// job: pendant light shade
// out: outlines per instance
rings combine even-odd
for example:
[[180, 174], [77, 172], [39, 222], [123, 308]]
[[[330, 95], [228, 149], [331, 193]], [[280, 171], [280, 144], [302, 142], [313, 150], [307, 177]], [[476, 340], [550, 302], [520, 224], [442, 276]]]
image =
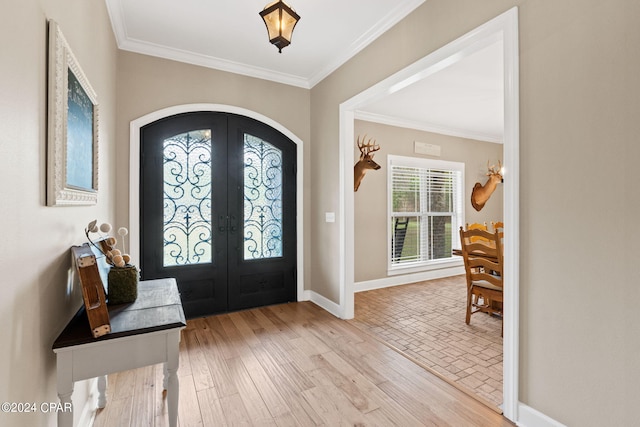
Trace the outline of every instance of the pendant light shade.
[[277, 0], [265, 6], [264, 10], [259, 13], [266, 25], [268, 33], [269, 41], [277, 47], [281, 53], [282, 49], [290, 44], [293, 31], [295, 26], [301, 17], [288, 5], [281, 0]]

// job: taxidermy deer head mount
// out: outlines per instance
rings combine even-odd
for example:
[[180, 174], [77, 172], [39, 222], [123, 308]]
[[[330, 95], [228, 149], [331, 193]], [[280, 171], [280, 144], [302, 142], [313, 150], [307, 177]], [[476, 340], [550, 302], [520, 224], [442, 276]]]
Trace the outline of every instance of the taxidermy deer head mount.
[[357, 140], [357, 145], [361, 153], [359, 160], [354, 167], [354, 191], [357, 191], [364, 176], [368, 170], [377, 170], [382, 167], [373, 160], [373, 152], [380, 150], [381, 147], [374, 142], [371, 144], [371, 137], [366, 144], [364, 143], [365, 135], [361, 142], [359, 136]]
[[476, 211], [480, 211], [488, 200], [496, 188], [498, 183], [502, 182], [501, 167], [501, 162], [498, 160], [498, 167], [496, 170], [495, 165], [489, 167], [489, 160], [487, 163], [488, 172], [486, 174], [489, 178], [483, 187], [479, 182], [475, 183], [474, 187], [471, 194], [471, 203]]

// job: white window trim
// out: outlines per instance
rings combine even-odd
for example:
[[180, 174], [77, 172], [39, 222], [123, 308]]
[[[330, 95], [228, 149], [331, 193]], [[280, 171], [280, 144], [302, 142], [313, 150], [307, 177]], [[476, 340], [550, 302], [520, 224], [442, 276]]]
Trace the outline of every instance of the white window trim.
[[[428, 169], [438, 169], [456, 171], [461, 173], [462, 198], [464, 199], [465, 171], [465, 163], [444, 160], [423, 158], [392, 155], [387, 155], [387, 181], [387, 275], [389, 276], [435, 270], [452, 267], [456, 267], [462, 265], [462, 260], [457, 257], [436, 260], [422, 261], [400, 265], [393, 265], [391, 256], [392, 250], [391, 220], [392, 214], [392, 166], [401, 166]], [[465, 212], [465, 204], [461, 202], [460, 213], [460, 225], [464, 224]], [[454, 225], [454, 229], [458, 229], [458, 225]]]

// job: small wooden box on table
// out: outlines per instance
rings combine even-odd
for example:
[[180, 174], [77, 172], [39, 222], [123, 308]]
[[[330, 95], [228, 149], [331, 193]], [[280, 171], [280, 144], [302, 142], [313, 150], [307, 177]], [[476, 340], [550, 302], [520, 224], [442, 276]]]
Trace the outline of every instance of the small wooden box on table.
[[[177, 375], [179, 363], [179, 350], [180, 332], [186, 325], [186, 321], [175, 279], [159, 279], [138, 282], [138, 297], [134, 303], [109, 306], [109, 316], [112, 332], [94, 339], [84, 308], [73, 318], [53, 344], [53, 349], [57, 357], [57, 380], [58, 394], [62, 405], [70, 404], [74, 382], [91, 378], [98, 377], [98, 407], [103, 408], [106, 404], [106, 375], [112, 373], [160, 363], [164, 363], [164, 388], [167, 392], [167, 402], [170, 427], [175, 427], [177, 423], [179, 385]], [[69, 427], [73, 426], [73, 412], [58, 412], [58, 427]]]

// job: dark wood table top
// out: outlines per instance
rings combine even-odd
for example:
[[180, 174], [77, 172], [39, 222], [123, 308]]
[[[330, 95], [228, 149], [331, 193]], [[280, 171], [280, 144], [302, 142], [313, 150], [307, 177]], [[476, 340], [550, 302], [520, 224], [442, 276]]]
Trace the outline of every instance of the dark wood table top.
[[52, 345], [54, 350], [89, 343], [109, 340], [117, 338], [187, 326], [178, 290], [175, 279], [157, 279], [138, 282], [138, 298], [132, 303], [108, 306], [111, 333], [102, 336], [98, 338], [93, 338], [85, 310], [83, 306], [65, 328]]

